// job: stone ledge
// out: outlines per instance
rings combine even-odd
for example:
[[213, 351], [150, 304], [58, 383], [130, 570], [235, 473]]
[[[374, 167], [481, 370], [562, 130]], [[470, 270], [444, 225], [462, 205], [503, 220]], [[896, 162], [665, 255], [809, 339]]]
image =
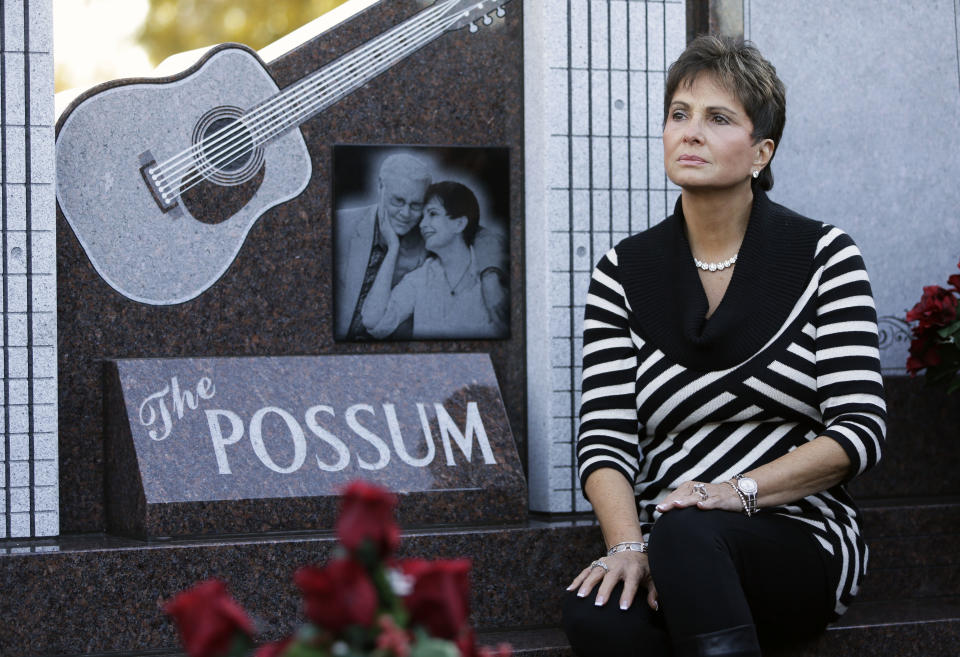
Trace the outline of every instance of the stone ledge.
[[[0, 653], [5, 657], [43, 656], [176, 650], [177, 642], [173, 627], [160, 610], [165, 600], [202, 579], [216, 576], [226, 581], [237, 600], [248, 610], [258, 627], [258, 639], [270, 642], [288, 634], [301, 622], [299, 594], [292, 583], [292, 574], [298, 566], [327, 560], [337, 542], [330, 532], [296, 534], [150, 543], [101, 535], [65, 537], [59, 541], [35, 541], [3, 544], [8, 553], [0, 555], [0, 588], [19, 593], [0, 597], [0, 621], [6, 629], [0, 636]], [[472, 622], [479, 631], [502, 627], [526, 627], [559, 623], [559, 599], [575, 565], [601, 548], [599, 532], [593, 523], [566, 521], [531, 521], [513, 526], [405, 531], [399, 556], [434, 558], [470, 557], [473, 561]]]
[[[855, 604], [845, 617], [832, 626], [819, 638], [805, 645], [794, 648], [764, 650], [766, 657], [864, 657], [896, 655], [900, 657], [956, 657], [956, 647], [960, 638], [960, 598], [945, 598], [895, 603], [875, 603]], [[486, 632], [478, 635], [480, 644], [491, 645], [504, 641], [513, 644], [516, 657], [574, 657], [562, 630], [555, 628], [542, 629]]]
[[[0, 636], [0, 655], [42, 657], [72, 655], [175, 654], [178, 644], [172, 627], [160, 610], [164, 599], [202, 579], [217, 576], [227, 581], [236, 598], [255, 616], [261, 641], [274, 640], [289, 633], [300, 621], [299, 596], [290, 579], [299, 565], [327, 560], [336, 542], [332, 532], [295, 533], [149, 542], [102, 535], [79, 535], [23, 542], [0, 541], [0, 587], [18, 594], [0, 596], [0, 621], [6, 629]], [[401, 555], [431, 558], [469, 557], [473, 559], [473, 623], [480, 632], [501, 632], [506, 628], [556, 627], [559, 622], [559, 600], [570, 577], [588, 556], [602, 550], [599, 530], [589, 515], [563, 520], [534, 520], [511, 526], [405, 529]], [[906, 566], [896, 569], [897, 553], [914, 543], [908, 531], [945, 536], [959, 525], [949, 520], [960, 514], [960, 505], [953, 498], [865, 503], [864, 514], [871, 526], [891, 538], [881, 551], [889, 568], [873, 568], [860, 598], [839, 626], [861, 636], [864, 627], [904, 625], [895, 635], [909, 634], [919, 641], [958, 631], [956, 616], [897, 616], [875, 622], [855, 621], [868, 610], [923, 610], [925, 602], [904, 598], [953, 594], [960, 579], [960, 564], [934, 566], [939, 560], [922, 555], [918, 566], [908, 552], [901, 555]], [[553, 635], [520, 634], [516, 642], [530, 640], [529, 655], [563, 654]], [[884, 643], [892, 629], [871, 629], [862, 641]]]

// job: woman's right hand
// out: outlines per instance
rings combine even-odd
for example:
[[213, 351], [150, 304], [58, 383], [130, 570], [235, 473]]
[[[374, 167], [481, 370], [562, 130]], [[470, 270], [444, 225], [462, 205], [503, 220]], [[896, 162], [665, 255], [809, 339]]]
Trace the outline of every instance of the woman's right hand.
[[589, 566], [582, 571], [567, 588], [568, 591], [577, 590], [578, 597], [586, 597], [599, 583], [599, 588], [595, 602], [598, 607], [606, 603], [617, 582], [624, 581], [623, 592], [619, 601], [620, 608], [626, 610], [631, 606], [638, 591], [643, 586], [646, 590], [646, 602], [654, 610], [658, 609], [658, 601], [655, 585], [652, 579], [647, 554], [635, 551], [623, 551], [600, 559], [608, 568], [607, 572], [601, 566]]

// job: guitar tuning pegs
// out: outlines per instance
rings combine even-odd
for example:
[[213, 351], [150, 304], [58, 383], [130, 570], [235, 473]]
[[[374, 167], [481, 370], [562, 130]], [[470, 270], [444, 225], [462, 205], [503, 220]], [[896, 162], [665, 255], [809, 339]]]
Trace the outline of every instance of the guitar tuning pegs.
[[469, 27], [469, 31], [470, 33], [474, 33], [478, 32], [479, 29], [477, 25], [473, 23], [470, 23]]
[[502, 6], [497, 8], [496, 13], [497, 17], [502, 18], [506, 15], [506, 11]]
[[485, 15], [483, 18], [483, 23], [488, 26], [492, 24], [493, 20], [489, 15]]

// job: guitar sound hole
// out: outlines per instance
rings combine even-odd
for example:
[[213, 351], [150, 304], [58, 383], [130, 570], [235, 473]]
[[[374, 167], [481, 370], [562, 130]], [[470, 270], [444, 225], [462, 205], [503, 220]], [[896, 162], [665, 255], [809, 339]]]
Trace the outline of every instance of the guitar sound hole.
[[262, 167], [264, 160], [263, 149], [255, 143], [254, 136], [240, 118], [243, 113], [238, 107], [220, 106], [208, 111], [195, 126], [193, 136], [196, 170], [205, 181], [226, 186], [240, 185], [254, 178]]
[[[253, 141], [248, 130], [233, 118], [221, 118], [214, 121], [205, 128], [204, 135], [203, 157], [208, 164], [223, 172], [233, 173], [242, 170], [253, 156]], [[220, 130], [225, 130], [223, 135], [216, 135]]]

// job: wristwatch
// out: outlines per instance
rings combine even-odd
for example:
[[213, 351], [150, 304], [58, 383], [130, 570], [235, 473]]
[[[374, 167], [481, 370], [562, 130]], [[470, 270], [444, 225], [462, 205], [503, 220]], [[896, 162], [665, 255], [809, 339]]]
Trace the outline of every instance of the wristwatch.
[[737, 489], [743, 495], [742, 500], [744, 503], [744, 511], [748, 516], [752, 516], [758, 510], [757, 499], [758, 486], [756, 480], [738, 473], [735, 477]]

